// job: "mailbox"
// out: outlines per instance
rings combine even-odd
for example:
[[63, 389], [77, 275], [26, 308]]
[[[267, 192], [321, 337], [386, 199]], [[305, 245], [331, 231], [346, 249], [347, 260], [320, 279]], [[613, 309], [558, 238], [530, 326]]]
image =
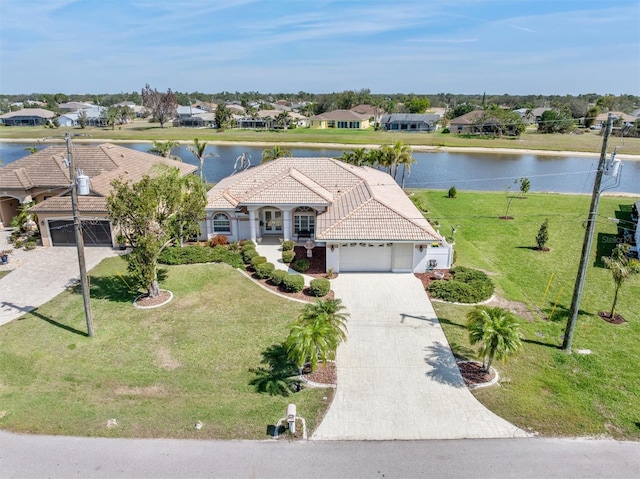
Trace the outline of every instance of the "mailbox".
[[296, 407], [295, 404], [289, 404], [287, 407], [287, 421], [289, 425], [289, 429], [292, 434], [295, 434], [296, 411]]

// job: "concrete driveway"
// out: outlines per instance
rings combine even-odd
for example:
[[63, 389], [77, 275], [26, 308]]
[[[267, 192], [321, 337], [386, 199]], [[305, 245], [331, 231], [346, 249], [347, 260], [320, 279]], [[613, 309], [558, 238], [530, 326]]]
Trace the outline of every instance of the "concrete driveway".
[[347, 342], [340, 346], [337, 355], [338, 386], [335, 397], [324, 419], [313, 435], [314, 440], [357, 440], [495, 438], [526, 437], [527, 433], [492, 413], [476, 400], [466, 387], [456, 365], [448, 343], [420, 281], [411, 274], [342, 274], [332, 283], [336, 296], [342, 299], [350, 314]]
[[[76, 247], [53, 247], [47, 248], [39, 247], [32, 251], [15, 250], [10, 256], [10, 264], [1, 268], [13, 270], [0, 279], [0, 325], [7, 323], [42, 305], [55, 297], [79, 279], [79, 268]], [[84, 252], [88, 271], [99, 263], [105, 258], [117, 255], [117, 251], [107, 247], [87, 247]], [[11, 245], [6, 242], [9, 232], [0, 230], [0, 250], [11, 249]]]

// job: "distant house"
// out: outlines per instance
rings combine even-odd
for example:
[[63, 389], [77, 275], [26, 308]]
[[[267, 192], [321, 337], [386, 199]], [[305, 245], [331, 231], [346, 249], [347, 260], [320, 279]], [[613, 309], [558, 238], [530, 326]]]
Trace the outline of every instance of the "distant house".
[[[245, 115], [236, 119], [236, 125], [238, 128], [251, 129], [272, 129], [277, 128], [276, 119], [284, 110], [272, 109], [274, 110], [259, 110], [255, 115], [249, 116]], [[303, 115], [293, 112], [289, 112], [290, 124], [294, 124], [297, 126], [306, 126], [307, 118]]]
[[475, 124], [479, 118], [483, 116], [484, 110], [475, 110], [458, 117], [451, 120], [449, 128], [451, 133], [463, 134], [476, 132]]
[[309, 119], [309, 125], [311, 128], [322, 129], [332, 128], [341, 129], [367, 129], [370, 125], [370, 120], [368, 115], [360, 114], [350, 110], [335, 110], [333, 111], [327, 112], [314, 116]]
[[607, 121], [608, 117], [610, 113], [616, 117], [620, 118], [625, 126], [629, 126], [633, 125], [638, 118], [635, 117], [622, 112], [608, 112], [606, 113], [601, 113], [596, 117], [592, 126], [597, 127], [594, 129], [600, 129], [604, 127]]
[[[69, 185], [70, 181], [66, 146], [60, 145], [44, 149], [9, 164], [0, 169], [0, 218], [5, 225], [10, 224], [12, 218], [16, 215], [21, 204], [35, 201], [36, 205], [29, 209], [29, 213], [37, 215], [43, 246], [63, 246], [75, 244]], [[107, 217], [106, 198], [111, 193], [111, 180], [119, 178], [137, 183], [144, 175], [153, 173], [157, 165], [162, 164], [179, 169], [183, 176], [198, 170], [196, 166], [123, 147], [107, 143], [97, 146], [74, 144], [74, 157], [77, 168], [89, 178], [90, 195], [79, 197], [78, 203], [86, 245], [113, 246], [113, 234], [110, 222]]]
[[429, 114], [391, 114], [382, 116], [381, 123], [383, 130], [388, 131], [419, 132], [426, 132], [435, 131], [440, 117], [439, 115]]
[[63, 114], [58, 119], [60, 126], [72, 127], [79, 126], [78, 120], [82, 111], [86, 114], [87, 122], [87, 126], [100, 127], [108, 126], [104, 115], [107, 110], [107, 107], [101, 106], [93, 106], [92, 106], [73, 112]]
[[73, 102], [68, 102], [60, 103], [58, 106], [61, 112], [75, 112], [82, 109], [91, 108], [96, 106], [91, 103], [81, 102], [71, 101]]
[[42, 126], [46, 124], [55, 117], [55, 113], [49, 110], [38, 108], [25, 108], [20, 110], [6, 113], [0, 116], [0, 123], [6, 126]]

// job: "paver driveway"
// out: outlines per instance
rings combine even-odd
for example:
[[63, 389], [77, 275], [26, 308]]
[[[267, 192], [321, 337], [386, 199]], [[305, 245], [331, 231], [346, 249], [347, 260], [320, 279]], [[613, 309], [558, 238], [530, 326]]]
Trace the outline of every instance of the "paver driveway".
[[347, 342], [341, 345], [337, 354], [338, 386], [334, 400], [324, 419], [313, 435], [313, 439], [354, 440], [488, 438], [527, 437], [525, 432], [494, 414], [477, 401], [464, 385], [447, 341], [420, 281], [411, 274], [363, 274], [342, 274], [332, 283], [336, 296], [342, 299], [350, 314]]

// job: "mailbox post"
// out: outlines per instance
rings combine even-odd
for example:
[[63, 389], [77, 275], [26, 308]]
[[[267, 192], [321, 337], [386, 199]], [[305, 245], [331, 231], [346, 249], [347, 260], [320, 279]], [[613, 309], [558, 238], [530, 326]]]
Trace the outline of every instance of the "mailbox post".
[[289, 425], [289, 430], [291, 434], [295, 434], [296, 411], [296, 407], [295, 404], [289, 404], [287, 407], [287, 421]]

